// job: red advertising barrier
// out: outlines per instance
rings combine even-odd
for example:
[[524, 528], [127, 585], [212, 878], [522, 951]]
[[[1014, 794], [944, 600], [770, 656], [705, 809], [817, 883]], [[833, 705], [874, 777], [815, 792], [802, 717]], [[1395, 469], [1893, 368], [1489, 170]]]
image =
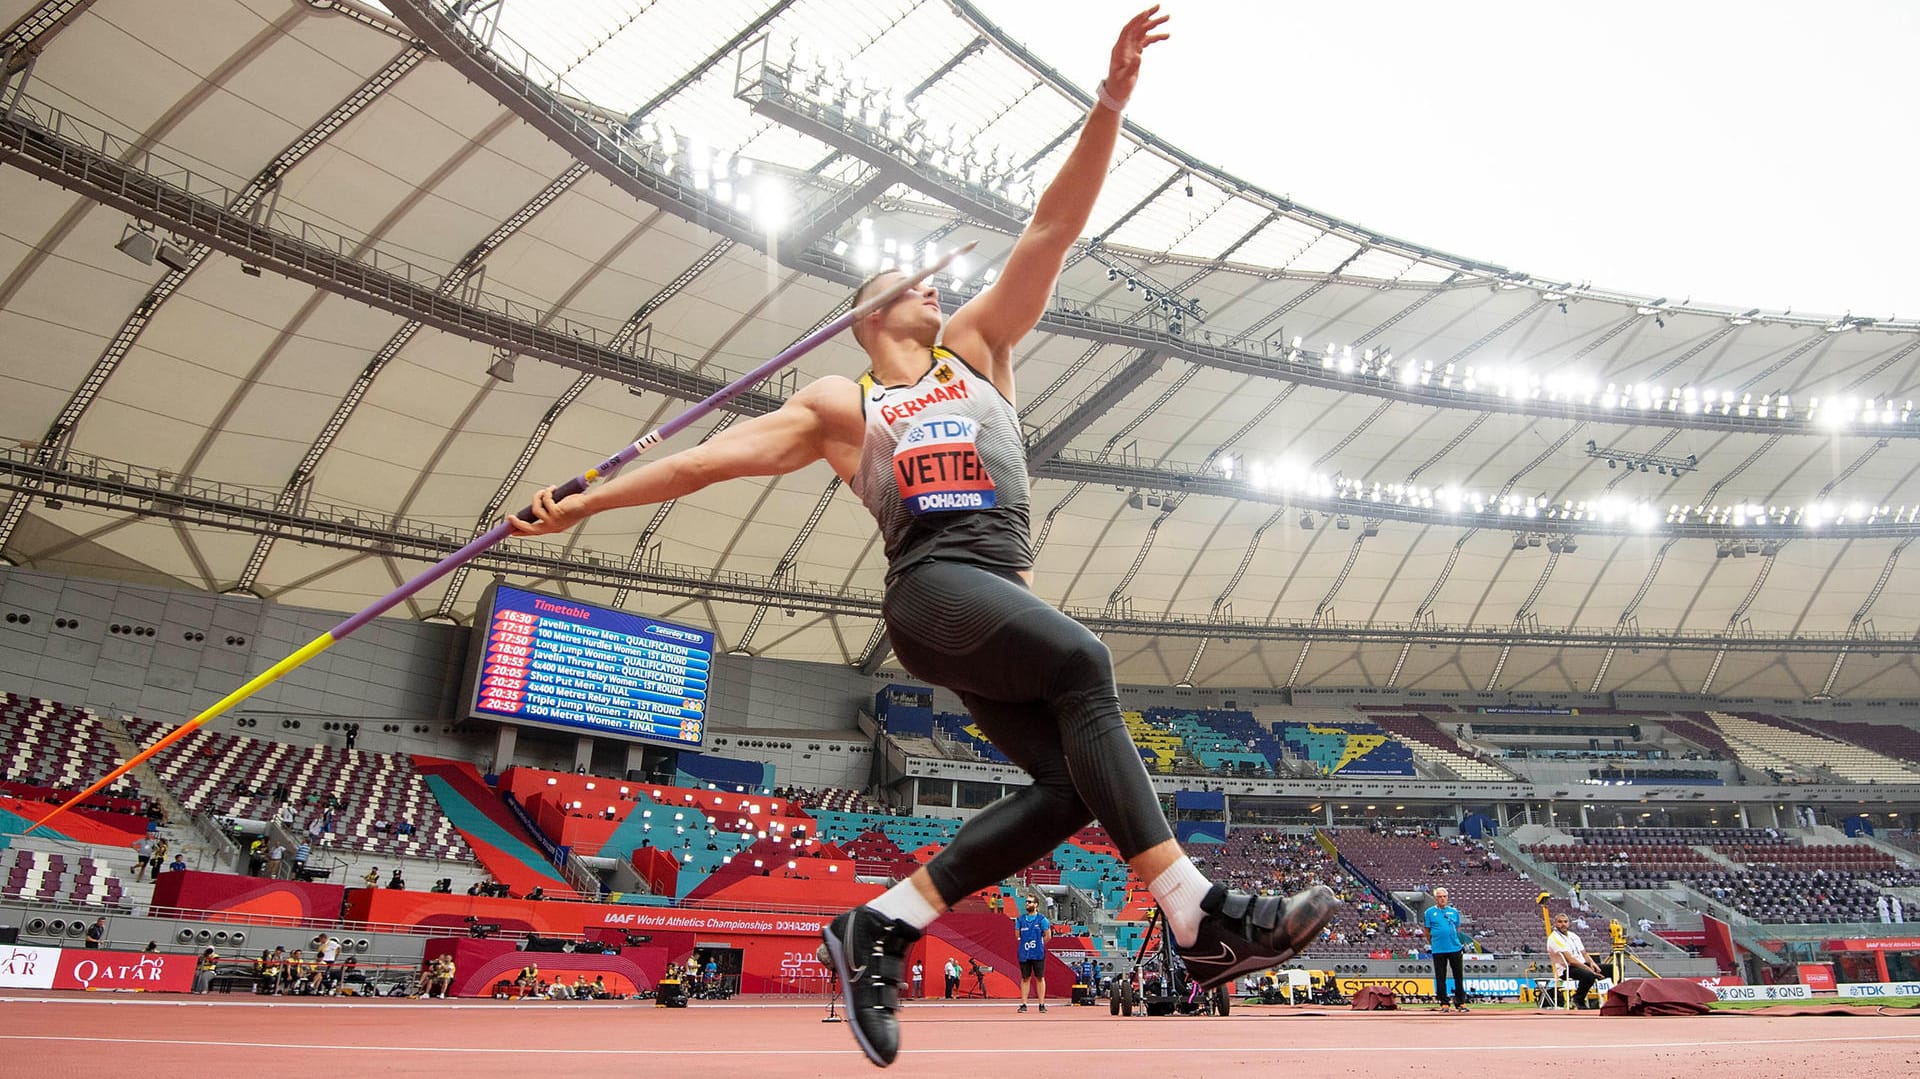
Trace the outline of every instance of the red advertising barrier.
[[1826, 942], [1827, 949], [1837, 951], [1897, 951], [1920, 950], [1920, 938], [1882, 938], [1880, 939], [1855, 939], [1833, 940]]
[[1737, 986], [1745, 984], [1743, 978], [1737, 975], [1728, 974], [1709, 976], [1700, 976], [1687, 979], [1701, 985], [1706, 988], [1713, 989], [1723, 986]]
[[347, 888], [339, 885], [268, 879], [231, 874], [183, 870], [163, 873], [157, 879], [151, 904], [157, 914], [169, 909], [224, 912], [237, 916], [228, 920], [270, 924], [283, 919], [338, 919]]
[[1835, 990], [1836, 982], [1833, 966], [1828, 963], [1799, 963], [1798, 968], [1799, 982], [1816, 992]]
[[194, 956], [179, 954], [144, 954], [91, 949], [61, 949], [54, 971], [51, 988], [74, 990], [123, 990], [185, 993], [191, 991], [196, 962]]
[[536, 966], [545, 981], [563, 978], [570, 986], [577, 977], [590, 983], [600, 977], [610, 992], [631, 997], [638, 989], [650, 989], [660, 977], [668, 961], [662, 949], [649, 947], [621, 948], [617, 954], [536, 952], [518, 951], [513, 942], [448, 938], [429, 941], [425, 951], [426, 961], [450, 954], [456, 963], [451, 995], [465, 997], [491, 997], [498, 982], [513, 980], [526, 965]]

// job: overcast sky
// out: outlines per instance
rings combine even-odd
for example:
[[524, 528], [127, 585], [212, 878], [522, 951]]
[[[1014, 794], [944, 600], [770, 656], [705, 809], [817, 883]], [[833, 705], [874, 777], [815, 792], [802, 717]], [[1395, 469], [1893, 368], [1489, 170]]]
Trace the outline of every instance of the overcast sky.
[[[1917, 0], [1683, 0], [1582, 3], [1519, 2], [1179, 0], [1165, 5], [1175, 38], [1150, 50], [1129, 118], [1202, 158], [1309, 206], [1412, 241], [1533, 274], [1673, 299], [1806, 313], [1920, 317], [1920, 90], [1914, 75], [1920, 8]], [[1084, 88], [1101, 78], [1113, 37], [1140, 0], [974, 0], [993, 21]]]

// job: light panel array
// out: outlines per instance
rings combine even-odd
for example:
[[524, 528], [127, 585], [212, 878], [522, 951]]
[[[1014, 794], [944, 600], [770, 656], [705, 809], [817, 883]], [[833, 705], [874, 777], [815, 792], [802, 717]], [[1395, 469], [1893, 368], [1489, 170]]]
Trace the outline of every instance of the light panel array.
[[805, 100], [866, 129], [868, 141], [922, 168], [932, 168], [1021, 207], [1032, 206], [1036, 192], [1034, 173], [1009, 149], [982, 149], [962, 125], [929, 116], [899, 89], [883, 87], [840, 59], [814, 57], [802, 43], [795, 40], [785, 64], [769, 61], [763, 72], [779, 80], [785, 93]]
[[1327, 474], [1269, 462], [1246, 462], [1234, 455], [1221, 455], [1209, 463], [1213, 470], [1228, 480], [1240, 476], [1256, 490], [1303, 496], [1338, 503], [1352, 503], [1354, 512], [1375, 505], [1434, 510], [1454, 516], [1514, 524], [1530, 521], [1619, 525], [1650, 531], [1662, 524], [1745, 527], [1798, 526], [1813, 531], [1829, 525], [1913, 524], [1920, 520], [1920, 505], [1898, 505], [1829, 499], [1795, 505], [1750, 502], [1702, 504], [1658, 503], [1608, 494], [1588, 499], [1552, 499], [1547, 496], [1483, 491], [1457, 485], [1425, 486], [1350, 478], [1341, 473]]
[[1442, 390], [1481, 394], [1498, 401], [1544, 401], [1620, 410], [1623, 414], [1655, 412], [1777, 420], [1801, 419], [1840, 430], [1853, 426], [1882, 426], [1914, 422], [1914, 400], [1890, 397], [1814, 396], [1798, 407], [1789, 393], [1763, 394], [1689, 385], [1603, 382], [1589, 375], [1559, 372], [1542, 374], [1517, 366], [1443, 364], [1437, 368], [1431, 361], [1396, 359], [1390, 350], [1361, 349], [1330, 342], [1322, 353], [1306, 349], [1297, 336], [1283, 354], [1287, 362], [1403, 388], [1433, 386]]
[[[852, 239], [843, 238], [835, 241], [832, 251], [835, 256], [850, 258], [856, 268], [867, 273], [888, 269], [897, 269], [910, 274], [934, 264], [943, 254], [933, 242], [919, 242], [890, 237], [876, 238], [875, 224], [871, 218], [863, 218], [858, 224]], [[930, 279], [929, 283], [937, 285], [942, 279], [955, 290], [991, 284], [997, 276], [997, 266], [983, 267], [977, 279], [973, 277], [974, 267], [964, 256], [949, 264], [945, 277]]]

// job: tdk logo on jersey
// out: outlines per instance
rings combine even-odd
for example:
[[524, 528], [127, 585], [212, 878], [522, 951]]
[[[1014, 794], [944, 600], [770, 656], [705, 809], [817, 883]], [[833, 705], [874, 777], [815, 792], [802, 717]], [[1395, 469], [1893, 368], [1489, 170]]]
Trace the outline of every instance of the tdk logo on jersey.
[[908, 432], [902, 441], [910, 445], [929, 442], [973, 441], [977, 436], [978, 425], [975, 421], [964, 418], [938, 418], [920, 421]]
[[910, 513], [916, 514], [990, 508], [995, 505], [995, 485], [979, 456], [976, 441], [980, 428], [978, 421], [958, 416], [930, 416], [914, 419], [896, 447], [893, 461], [895, 482]]

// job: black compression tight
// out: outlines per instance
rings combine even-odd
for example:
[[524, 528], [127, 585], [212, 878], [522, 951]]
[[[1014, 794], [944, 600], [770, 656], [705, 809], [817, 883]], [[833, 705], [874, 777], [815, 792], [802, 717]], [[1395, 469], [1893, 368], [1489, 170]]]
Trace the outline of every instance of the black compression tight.
[[1031, 775], [1034, 783], [1000, 799], [969, 820], [926, 868], [943, 900], [949, 905], [1030, 865], [1096, 817], [1108, 831], [1123, 857], [1129, 859], [1173, 836], [1121, 715], [1108, 649], [1089, 630], [1039, 599], [1020, 581], [974, 566], [932, 561], [909, 570], [891, 584], [882, 608], [895, 654], [914, 676], [957, 692], [979, 728], [1008, 758]]

